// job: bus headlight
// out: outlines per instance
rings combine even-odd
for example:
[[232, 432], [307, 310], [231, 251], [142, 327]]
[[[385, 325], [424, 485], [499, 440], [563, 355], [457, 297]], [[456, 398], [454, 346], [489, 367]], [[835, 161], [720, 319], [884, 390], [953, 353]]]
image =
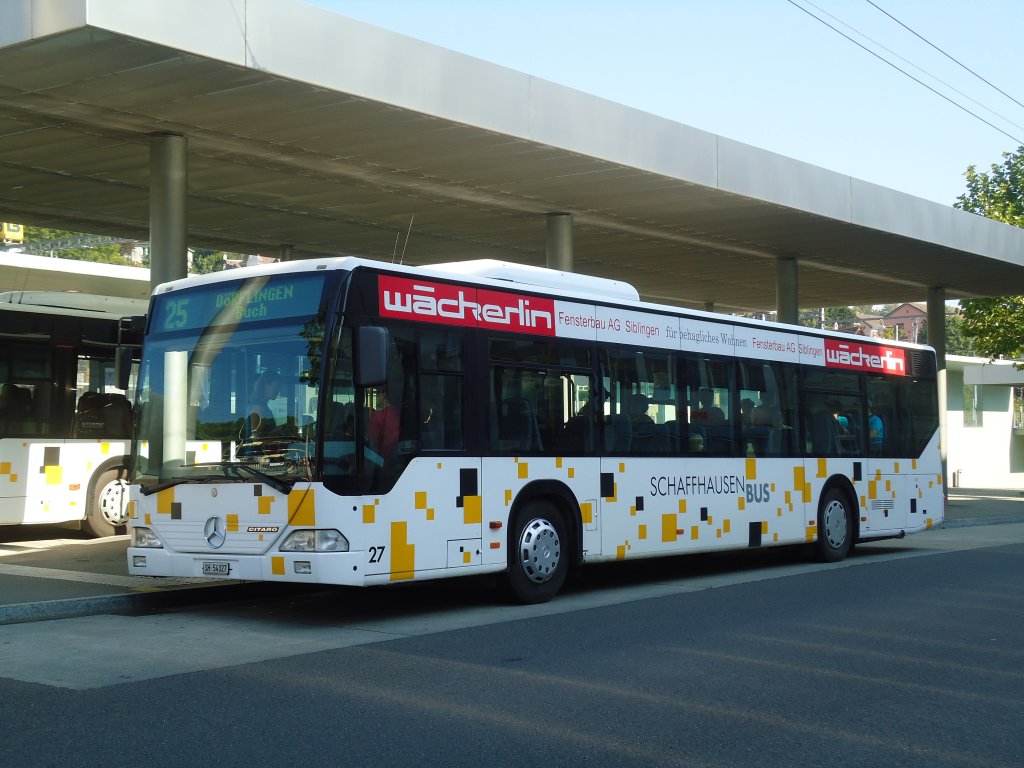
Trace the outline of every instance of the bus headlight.
[[280, 547], [280, 551], [309, 552], [349, 552], [349, 543], [346, 537], [338, 531], [333, 529], [323, 529], [321, 530], [300, 530], [292, 532], [285, 540]]
[[131, 527], [131, 546], [145, 548], [162, 548], [162, 544], [160, 540], [151, 529], [143, 527]]

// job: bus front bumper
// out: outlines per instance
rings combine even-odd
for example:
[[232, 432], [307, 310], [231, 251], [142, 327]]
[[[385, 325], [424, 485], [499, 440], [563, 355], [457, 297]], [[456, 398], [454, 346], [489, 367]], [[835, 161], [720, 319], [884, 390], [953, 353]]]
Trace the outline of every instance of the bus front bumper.
[[218, 580], [269, 581], [356, 586], [366, 585], [367, 552], [280, 552], [258, 555], [182, 553], [159, 548], [129, 547], [127, 551], [128, 571], [131, 575]]

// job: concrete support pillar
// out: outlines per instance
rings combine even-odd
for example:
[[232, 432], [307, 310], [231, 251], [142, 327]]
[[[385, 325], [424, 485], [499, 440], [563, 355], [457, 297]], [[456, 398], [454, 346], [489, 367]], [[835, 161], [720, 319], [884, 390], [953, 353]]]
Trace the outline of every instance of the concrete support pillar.
[[151, 289], [161, 283], [187, 276], [187, 245], [186, 241], [187, 213], [187, 138], [177, 134], [157, 134], [150, 137], [150, 253]]
[[941, 287], [929, 288], [927, 300], [928, 342], [936, 351], [937, 383], [939, 406], [940, 451], [942, 466], [942, 473], [947, 489], [949, 485], [947, 474], [948, 463], [947, 458], [947, 402], [945, 289]]
[[795, 324], [799, 322], [798, 284], [797, 263], [796, 258], [779, 258], [777, 262], [777, 289], [776, 287], [778, 321], [784, 323]]
[[572, 214], [557, 212], [546, 213], [547, 246], [546, 261], [546, 267], [567, 272], [573, 272], [573, 221]]
[[290, 261], [293, 259], [293, 246], [290, 244], [281, 244], [279, 250], [279, 260], [283, 262]]

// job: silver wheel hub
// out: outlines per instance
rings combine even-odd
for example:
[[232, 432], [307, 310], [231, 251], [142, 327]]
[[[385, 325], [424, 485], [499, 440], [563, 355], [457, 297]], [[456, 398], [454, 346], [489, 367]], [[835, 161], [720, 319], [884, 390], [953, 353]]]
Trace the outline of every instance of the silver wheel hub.
[[98, 497], [100, 515], [105, 522], [116, 527], [126, 524], [128, 519], [128, 484], [125, 480], [119, 479], [107, 483], [101, 490]]
[[825, 508], [823, 514], [823, 520], [824, 534], [830, 547], [837, 549], [842, 546], [848, 535], [849, 527], [848, 512], [844, 505], [836, 500], [832, 500]]
[[520, 565], [527, 578], [536, 583], [544, 583], [552, 577], [560, 561], [560, 543], [557, 531], [549, 521], [542, 519], [533, 519], [526, 525], [521, 535], [518, 548]]

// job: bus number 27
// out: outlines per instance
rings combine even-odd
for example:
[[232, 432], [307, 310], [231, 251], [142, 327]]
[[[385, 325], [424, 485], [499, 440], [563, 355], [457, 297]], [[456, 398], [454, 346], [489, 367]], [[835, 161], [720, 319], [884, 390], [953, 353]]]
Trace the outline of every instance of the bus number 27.
[[369, 548], [369, 563], [372, 564], [380, 563], [384, 555], [386, 547], [384, 546], [373, 546]]

